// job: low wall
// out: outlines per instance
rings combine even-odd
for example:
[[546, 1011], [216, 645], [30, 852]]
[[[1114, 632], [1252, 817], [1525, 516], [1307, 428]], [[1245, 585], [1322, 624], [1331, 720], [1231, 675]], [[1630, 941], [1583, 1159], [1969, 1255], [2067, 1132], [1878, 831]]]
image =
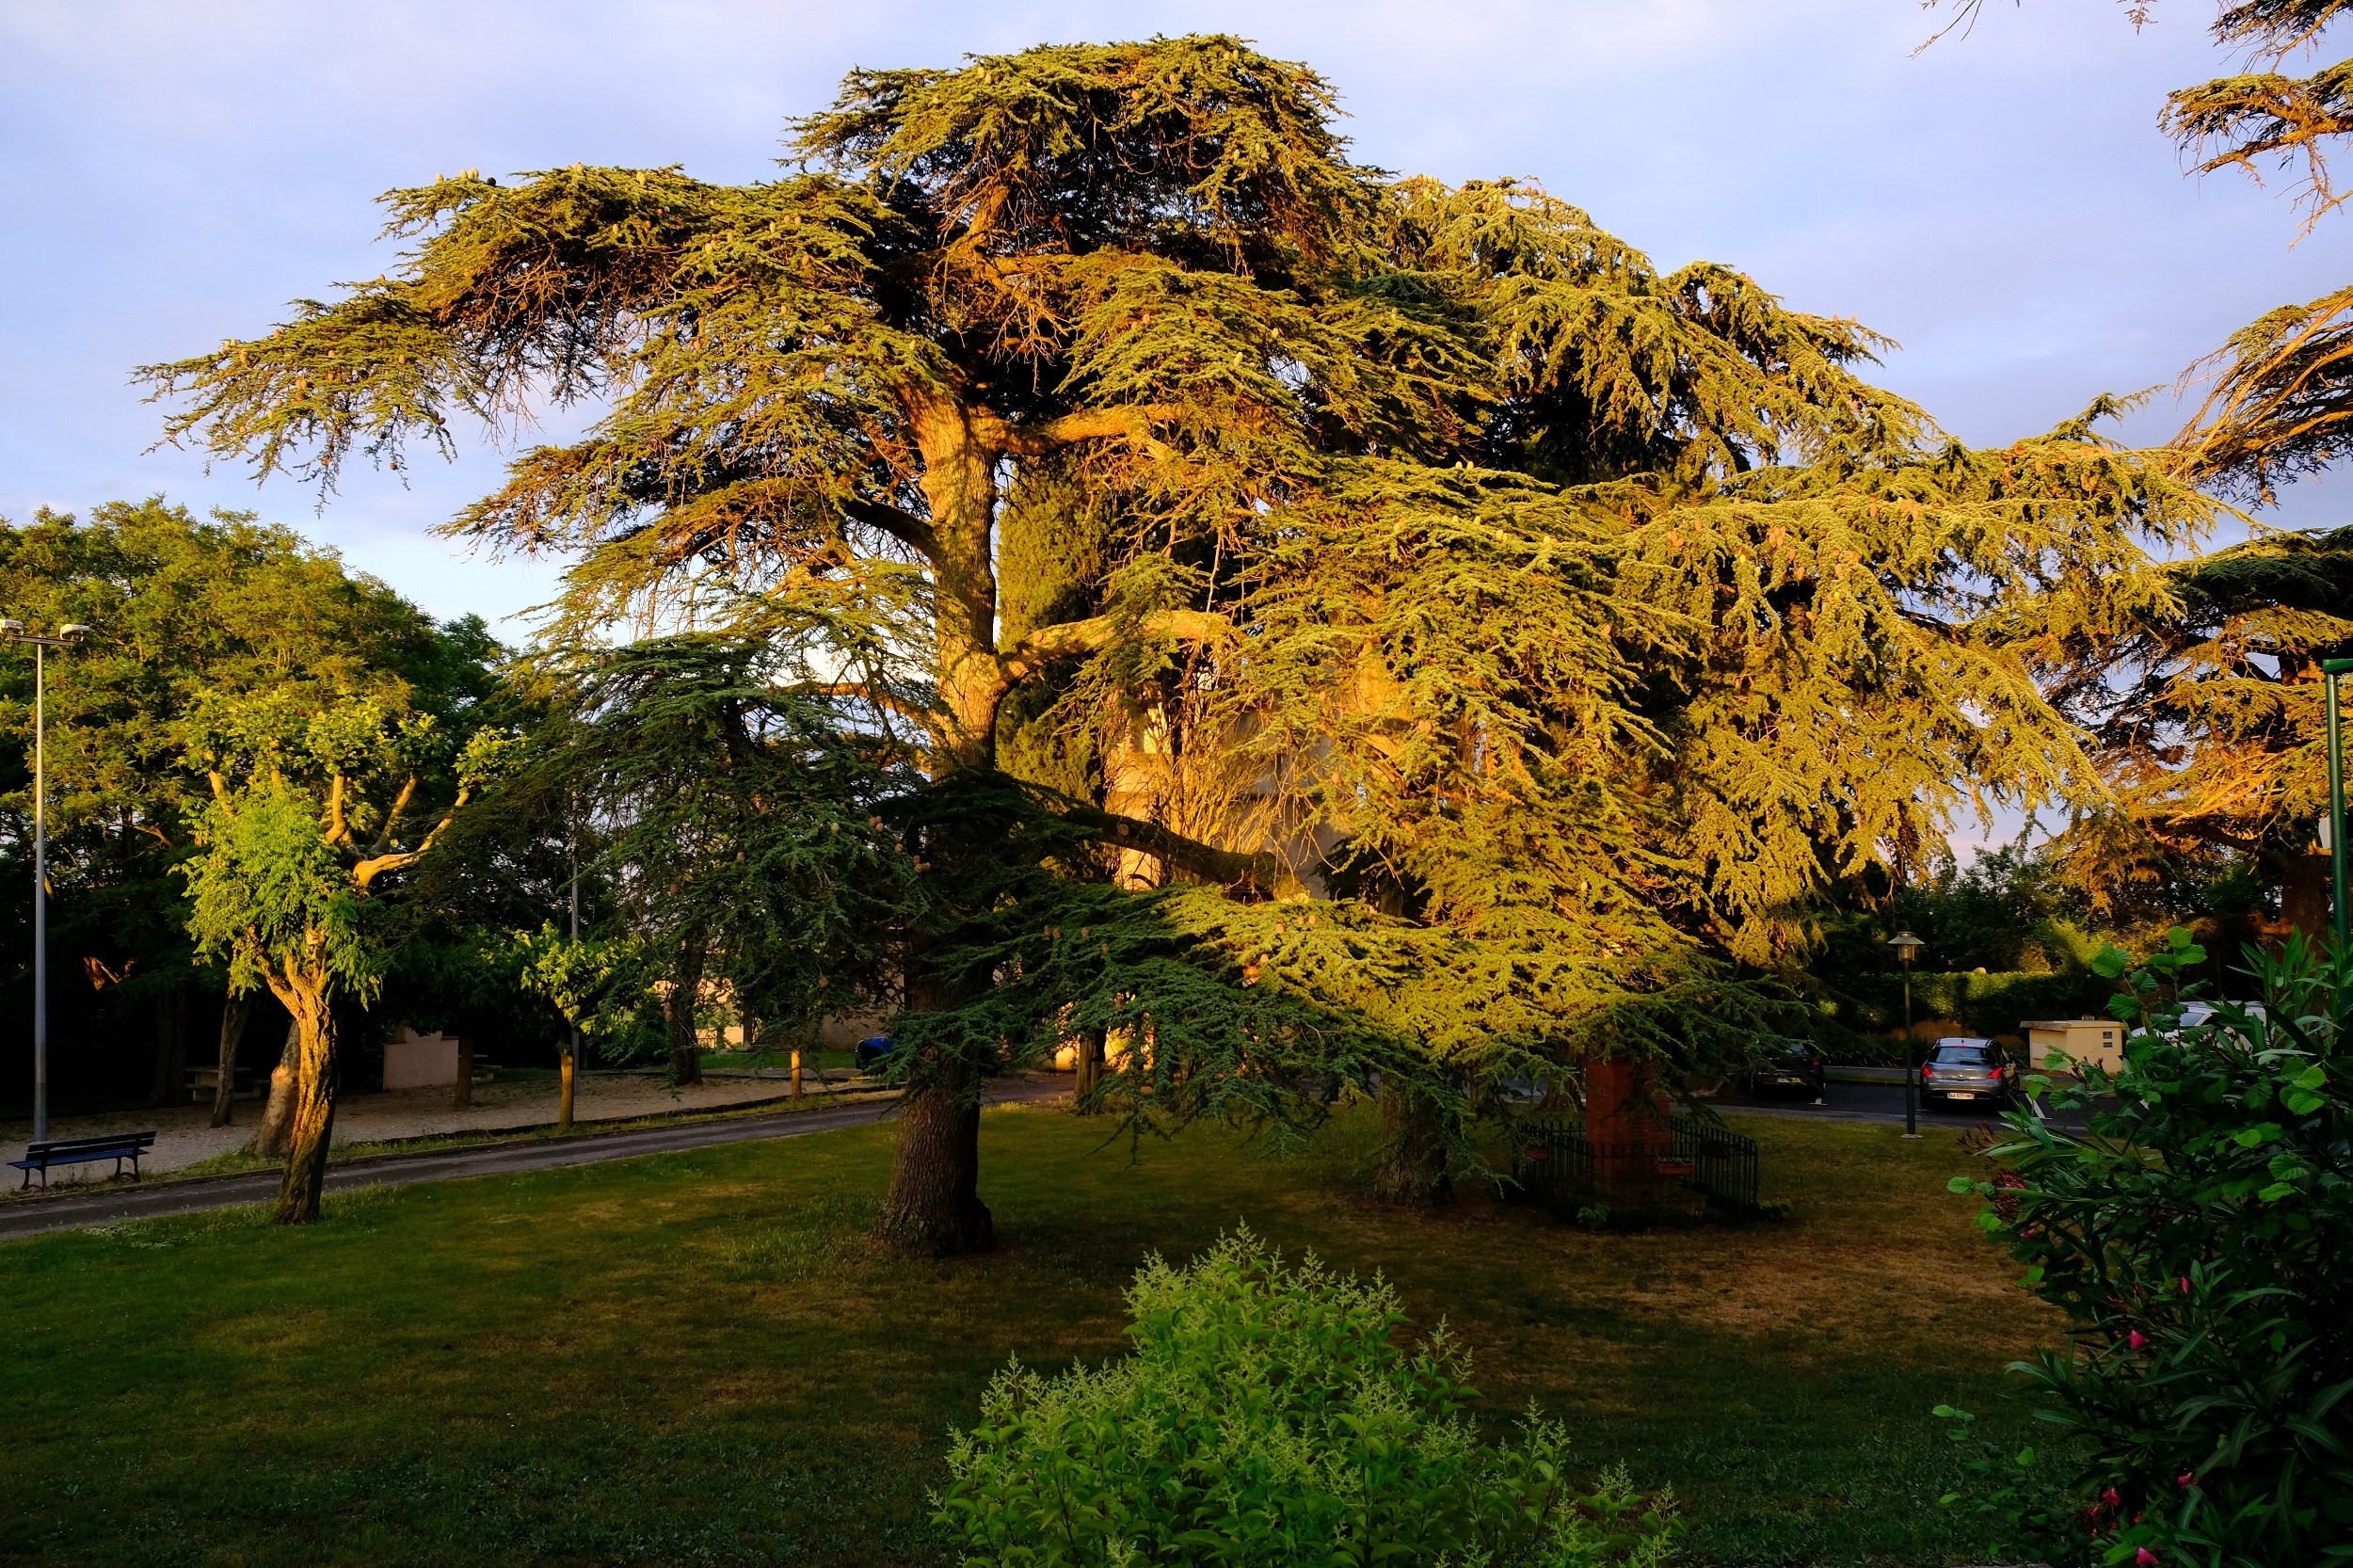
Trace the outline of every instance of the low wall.
[[417, 1035], [405, 1029], [384, 1047], [383, 1086], [387, 1091], [421, 1087], [453, 1086], [457, 1082], [460, 1037], [443, 1034]]

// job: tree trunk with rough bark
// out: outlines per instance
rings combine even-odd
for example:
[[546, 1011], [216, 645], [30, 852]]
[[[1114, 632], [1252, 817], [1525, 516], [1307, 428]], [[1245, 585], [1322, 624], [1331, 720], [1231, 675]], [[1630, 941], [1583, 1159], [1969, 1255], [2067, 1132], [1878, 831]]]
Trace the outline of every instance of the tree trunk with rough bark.
[[1428, 1096], [1385, 1074], [1380, 1098], [1385, 1135], [1373, 1185], [1376, 1195], [1383, 1200], [1419, 1208], [1442, 1203], [1451, 1197], [1449, 1132], [1444, 1108]]
[[287, 1137], [287, 1162], [274, 1218], [278, 1224], [308, 1224], [318, 1220], [335, 1109], [338, 1033], [337, 1021], [320, 985], [316, 988], [290, 986], [278, 992], [295, 1016], [298, 1037], [297, 1062]]
[[2307, 937], [2319, 943], [2332, 939], [2330, 860], [2322, 855], [2297, 855], [2286, 857], [2282, 872], [2280, 939], [2283, 940], [2290, 930], [2301, 931]]
[[458, 1043], [456, 1083], [454, 1088], [453, 1108], [458, 1110], [469, 1109], [472, 1102], [472, 1090], [474, 1061], [473, 1048], [469, 1038], [461, 1036]]
[[1105, 1032], [1100, 1030], [1081, 1030], [1077, 1037], [1075, 1069], [1074, 1109], [1084, 1114], [1096, 1113], [1101, 1107], [1091, 1101], [1102, 1080], [1105, 1050]]
[[674, 1081], [683, 1086], [701, 1082], [699, 1045], [696, 1024], [696, 1010], [706, 956], [699, 941], [686, 948], [664, 1004]]
[[247, 1153], [264, 1158], [279, 1158], [287, 1151], [299, 1063], [299, 1028], [290, 1021], [278, 1064], [273, 1068], [263, 1120], [245, 1147]]
[[574, 1118], [578, 1047], [575, 1039], [563, 1049], [560, 1064], [560, 1092], [558, 1124], [559, 1128], [570, 1128]]
[[[941, 769], [994, 767], [997, 712], [1011, 680], [996, 648], [997, 593], [991, 545], [1000, 450], [981, 439], [970, 410], [951, 396], [911, 397], [909, 423], [923, 459], [922, 484], [934, 541], [935, 675], [946, 712]], [[978, 1074], [968, 1063], [935, 1061], [922, 1064], [902, 1102], [891, 1181], [874, 1233], [887, 1243], [911, 1254], [936, 1257], [992, 1249], [993, 1217], [978, 1196]], [[953, 996], [922, 994], [927, 987], [911, 978], [908, 1003], [915, 1012], [954, 1004]]]
[[997, 592], [991, 537], [996, 509], [996, 473], [1002, 451], [981, 439], [970, 409], [952, 396], [925, 395], [909, 399], [910, 424], [923, 459], [922, 486], [936, 549], [933, 556], [935, 593], [935, 674], [946, 712], [945, 752], [955, 767], [993, 767], [998, 711], [1011, 681], [996, 647]]
[[936, 1075], [910, 1091], [902, 1103], [892, 1177], [874, 1233], [890, 1246], [917, 1256], [936, 1257], [990, 1251], [994, 1245], [993, 1218], [977, 1193], [979, 1111], [976, 1076], [957, 1064], [942, 1064]]
[[1590, 1061], [1585, 1067], [1585, 1133], [1592, 1150], [1594, 1191], [1602, 1205], [1617, 1215], [1631, 1216], [1653, 1211], [1671, 1197], [1676, 1184], [1663, 1177], [1658, 1167], [1672, 1148], [1672, 1108], [1661, 1087], [1655, 1063], [1645, 1058], [1621, 1057]]
[[250, 998], [245, 995], [232, 993], [224, 1000], [219, 1029], [217, 1081], [211, 1124], [215, 1128], [230, 1126], [233, 1120], [233, 1093], [238, 1054], [250, 1013]]

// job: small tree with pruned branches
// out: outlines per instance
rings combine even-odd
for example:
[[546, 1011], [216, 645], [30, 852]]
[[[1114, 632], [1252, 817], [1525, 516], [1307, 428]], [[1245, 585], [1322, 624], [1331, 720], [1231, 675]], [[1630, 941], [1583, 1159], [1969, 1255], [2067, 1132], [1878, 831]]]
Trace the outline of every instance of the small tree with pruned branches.
[[[509, 742], [491, 730], [477, 731], [453, 760], [441, 727], [378, 697], [349, 697], [322, 710], [269, 696], [214, 703], [199, 718], [188, 760], [205, 775], [213, 798], [199, 825], [200, 851], [182, 867], [193, 899], [188, 927], [202, 958], [225, 962], [233, 994], [265, 985], [295, 1018], [297, 1056], [285, 1174], [275, 1213], [278, 1224], [304, 1224], [317, 1219], [339, 1083], [337, 1001], [369, 1000], [380, 981], [379, 883], [427, 854], [480, 784], [500, 765]], [[436, 815], [419, 810], [436, 773], [454, 774], [455, 799]]]

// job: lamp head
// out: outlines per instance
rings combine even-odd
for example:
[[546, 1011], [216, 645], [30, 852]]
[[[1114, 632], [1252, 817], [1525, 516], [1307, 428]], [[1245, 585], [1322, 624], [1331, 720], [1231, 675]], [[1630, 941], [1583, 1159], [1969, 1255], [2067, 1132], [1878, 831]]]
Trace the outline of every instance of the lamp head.
[[20, 620], [11, 618], [0, 618], [0, 635], [12, 636], [21, 633], [24, 631], [24, 623]]
[[1900, 958], [1907, 966], [1912, 962], [1915, 950], [1927, 944], [1907, 930], [1890, 939], [1888, 945], [1897, 948]]
[[81, 623], [66, 623], [59, 627], [58, 634], [62, 640], [70, 644], [76, 643], [88, 633], [91, 629], [88, 625]]

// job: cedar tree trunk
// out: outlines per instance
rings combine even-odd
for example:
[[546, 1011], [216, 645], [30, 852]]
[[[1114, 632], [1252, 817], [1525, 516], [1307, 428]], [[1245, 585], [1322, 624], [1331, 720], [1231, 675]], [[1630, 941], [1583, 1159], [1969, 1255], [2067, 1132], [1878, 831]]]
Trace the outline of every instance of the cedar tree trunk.
[[[969, 408], [950, 396], [912, 395], [906, 411], [925, 466], [921, 482], [935, 538], [935, 675], [948, 714], [941, 768], [993, 768], [997, 712], [1011, 682], [995, 643], [997, 599], [991, 546], [1000, 452], [980, 438]], [[979, 1071], [970, 1063], [936, 1059], [920, 1064], [902, 1102], [892, 1176], [875, 1232], [882, 1240], [905, 1252], [936, 1257], [993, 1248], [992, 1216], [978, 1196]], [[916, 1012], [954, 1003], [952, 996], [921, 996], [926, 987], [910, 984], [908, 1002]]]
[[664, 1005], [675, 1082], [683, 1085], [701, 1082], [699, 1061], [700, 1053], [696, 1025], [696, 1009], [706, 955], [699, 939], [685, 949]]
[[1074, 1108], [1081, 1113], [1095, 1113], [1100, 1106], [1090, 1102], [1102, 1080], [1105, 1057], [1105, 1031], [1089, 1028], [1079, 1032], [1076, 1048]]
[[909, 400], [910, 424], [925, 464], [921, 483], [937, 548], [933, 560], [935, 583], [935, 674], [947, 712], [946, 755], [951, 766], [985, 769], [995, 766], [994, 734], [999, 708], [1011, 682], [996, 646], [997, 596], [991, 544], [1000, 451], [979, 438], [969, 408], [948, 396], [920, 396]]
[[914, 1255], [937, 1257], [993, 1249], [993, 1216], [977, 1195], [979, 1109], [977, 1074], [964, 1063], [942, 1063], [903, 1099], [892, 1177], [875, 1230], [879, 1240]]
[[225, 999], [219, 1026], [217, 1083], [211, 1127], [220, 1128], [232, 1125], [234, 1080], [239, 1050], [250, 1013], [250, 1000], [244, 994], [232, 994]]
[[2283, 940], [2289, 930], [2297, 930], [2316, 943], [2328, 943], [2332, 934], [2331, 911], [2330, 861], [2326, 856], [2297, 854], [2282, 857], [2281, 936]]

